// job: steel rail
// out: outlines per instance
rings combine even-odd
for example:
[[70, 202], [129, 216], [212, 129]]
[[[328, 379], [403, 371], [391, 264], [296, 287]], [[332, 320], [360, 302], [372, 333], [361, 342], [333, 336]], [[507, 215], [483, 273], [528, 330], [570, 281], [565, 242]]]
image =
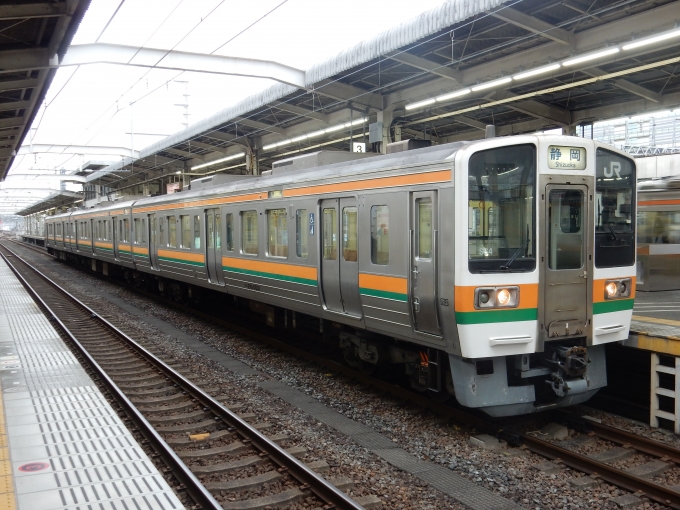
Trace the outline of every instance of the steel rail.
[[643, 453], [680, 464], [680, 449], [624, 430], [583, 418], [579, 418], [563, 413], [565, 415], [563, 418], [570, 428], [574, 428], [578, 430], [586, 430], [601, 438], [617, 444], [625, 445], [629, 445], [634, 449]]
[[[131, 348], [164, 373], [176, 384], [211, 410], [229, 427], [233, 428], [249, 440], [257, 448], [264, 453], [275, 463], [284, 468], [295, 478], [321, 499], [341, 510], [363, 510], [362, 506], [336, 487], [261, 433], [256, 429], [166, 364], [111, 323], [20, 257], [9, 248], [3, 247], [53, 287], [74, 302], [125, 342]], [[45, 306], [62, 328], [66, 328], [56, 317], [49, 307]], [[102, 370], [87, 353], [87, 358]], [[135, 409], [136, 413], [148, 424], [142, 415]], [[200, 484], [194, 475], [189, 471], [190, 476]], [[78, 348], [86, 352], [78, 342]], [[216, 508], [222, 508], [215, 500]], [[109, 383], [116, 386], [107, 376]], [[184, 463], [172, 452], [179, 462]], [[16, 269], [12, 267], [13, 271], [19, 276]], [[129, 405], [134, 407], [124, 395]], [[201, 484], [203, 491], [207, 491]], [[37, 295], [33, 290], [32, 294]]]
[[553, 444], [522, 433], [521, 437], [525, 446], [531, 451], [545, 457], [556, 460], [565, 465], [594, 476], [619, 487], [624, 488], [640, 496], [644, 496], [675, 509], [680, 509], [680, 492], [638, 476], [630, 474], [606, 464], [589, 458]]
[[[151, 445], [154, 450], [171, 469], [176, 477], [184, 487], [194, 501], [202, 506], [204, 510], [211, 509], [219, 510], [223, 508], [189, 469], [174, 451], [139, 411], [88, 352], [66, 325], [59, 319], [57, 315], [23, 276], [5, 254], [0, 252], [0, 255], [40, 307], [45, 311], [49, 320], [60, 328], [88, 365], [95, 373], [97, 377], [123, 408], [127, 416], [133, 421], [140, 432]], [[33, 270], [59, 291], [58, 286], [7, 247], [3, 247], [28, 267]], [[64, 291], [67, 296], [78, 304], [83, 305], [77, 299]]]

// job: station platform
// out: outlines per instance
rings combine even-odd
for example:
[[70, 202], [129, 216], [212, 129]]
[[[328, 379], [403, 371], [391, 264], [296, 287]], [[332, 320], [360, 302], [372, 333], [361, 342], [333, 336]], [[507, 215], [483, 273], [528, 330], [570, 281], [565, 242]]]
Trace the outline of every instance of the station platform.
[[669, 355], [680, 356], [680, 291], [636, 292], [630, 338], [624, 341], [624, 345]]
[[58, 510], [95, 509], [180, 510], [183, 505], [68, 348], [4, 261], [0, 259], [0, 392], [0, 508], [10, 510]]

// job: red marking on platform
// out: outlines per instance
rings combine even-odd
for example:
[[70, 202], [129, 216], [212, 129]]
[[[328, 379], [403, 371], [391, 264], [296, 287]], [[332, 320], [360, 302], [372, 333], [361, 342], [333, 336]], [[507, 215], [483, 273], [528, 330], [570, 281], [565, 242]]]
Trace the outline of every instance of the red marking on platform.
[[33, 462], [18, 466], [18, 470], [22, 472], [30, 472], [28, 473], [34, 472], [41, 471], [50, 467], [50, 464], [43, 462]]

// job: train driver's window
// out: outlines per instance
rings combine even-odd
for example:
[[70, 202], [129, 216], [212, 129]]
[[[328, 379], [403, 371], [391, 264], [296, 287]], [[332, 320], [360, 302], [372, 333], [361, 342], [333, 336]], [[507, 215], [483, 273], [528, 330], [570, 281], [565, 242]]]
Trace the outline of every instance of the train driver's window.
[[247, 254], [258, 255], [259, 251], [258, 236], [258, 212], [254, 210], [252, 211], [244, 211], [241, 213], [242, 223], [241, 227], [242, 231], [242, 252]]
[[299, 258], [307, 258], [308, 254], [308, 234], [310, 226], [309, 225], [309, 215], [305, 209], [296, 210], [296, 253]]
[[267, 216], [268, 242], [267, 252], [269, 256], [286, 258], [288, 255], [288, 238], [287, 209], [276, 209], [274, 210], [268, 210], [266, 214]]
[[175, 216], [168, 216], [168, 246], [170, 247], [177, 248], [177, 224]]
[[200, 216], [195, 214], [194, 219], [194, 248], [196, 249], [200, 249], [201, 247], [201, 237]]
[[373, 264], [382, 265], [387, 265], [389, 262], [389, 208], [385, 205], [371, 206], [371, 260]]
[[343, 235], [342, 242], [343, 259], [346, 261], [357, 262], [357, 207], [352, 206], [342, 208], [342, 231]]
[[181, 231], [181, 248], [191, 248], [191, 217], [188, 215], [180, 215]]
[[226, 247], [227, 251], [233, 251], [233, 213], [227, 213], [226, 216]]

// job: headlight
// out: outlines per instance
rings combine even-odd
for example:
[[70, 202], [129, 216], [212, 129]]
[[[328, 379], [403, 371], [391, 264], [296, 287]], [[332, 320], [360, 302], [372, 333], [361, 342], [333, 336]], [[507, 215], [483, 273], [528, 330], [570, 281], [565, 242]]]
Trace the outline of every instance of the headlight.
[[499, 306], [507, 306], [510, 301], [511, 297], [510, 291], [507, 289], [503, 289], [498, 291], [497, 295], [497, 299]]
[[609, 280], [605, 281], [605, 294], [604, 296], [606, 300], [629, 298], [631, 294], [632, 284], [632, 278], [621, 278], [623, 279]]
[[608, 282], [605, 287], [606, 293], [608, 298], [611, 299], [615, 298], [618, 292], [618, 287], [617, 282]]
[[475, 309], [513, 308], [518, 306], [519, 302], [519, 287], [515, 286], [509, 287], [485, 287], [475, 289], [474, 304]]

